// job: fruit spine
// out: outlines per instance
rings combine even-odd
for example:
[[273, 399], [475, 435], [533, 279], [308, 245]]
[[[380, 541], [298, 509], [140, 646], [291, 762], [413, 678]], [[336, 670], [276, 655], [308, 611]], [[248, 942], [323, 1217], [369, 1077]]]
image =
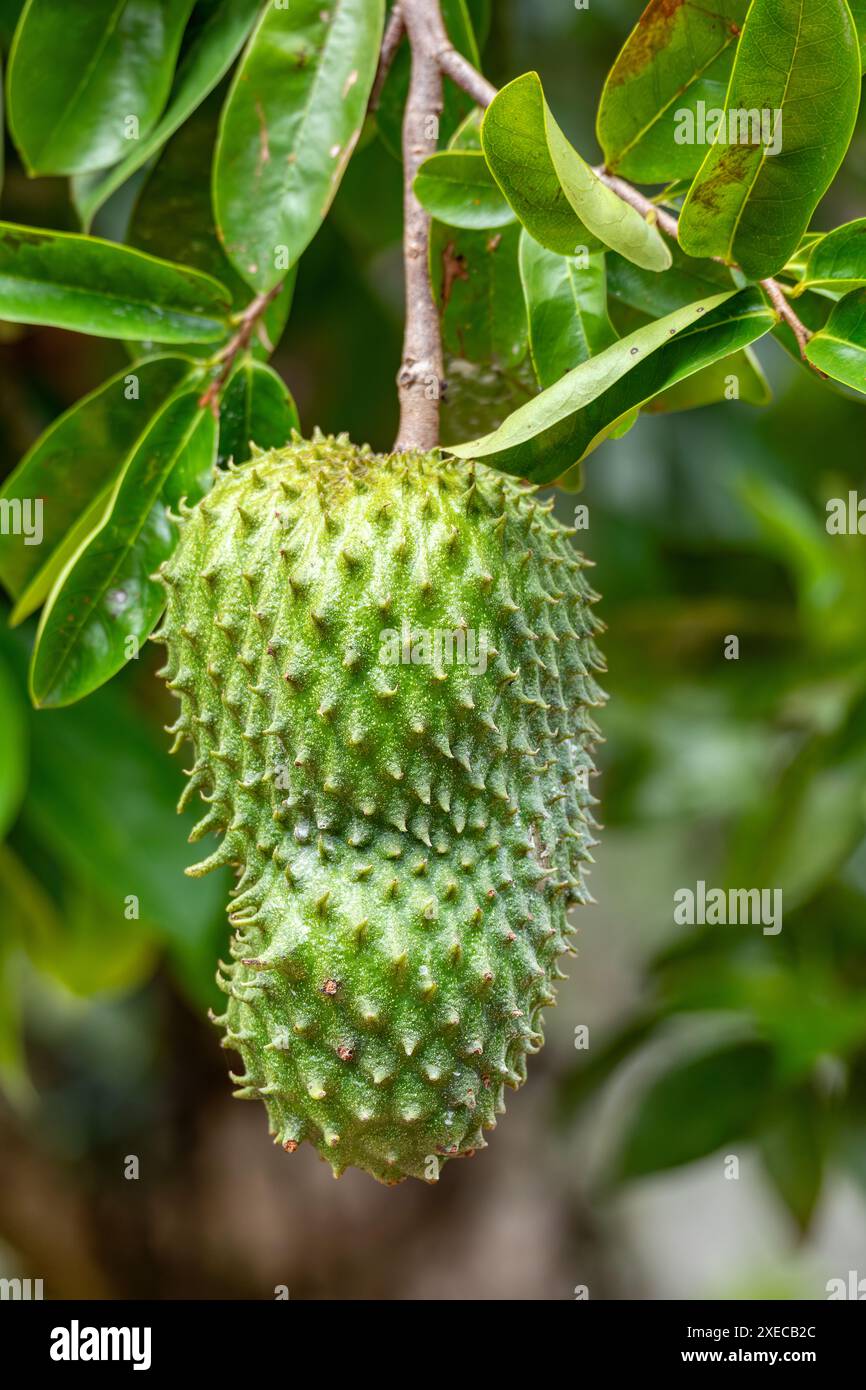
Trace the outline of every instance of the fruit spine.
[[178, 550], [161, 572], [167, 591], [165, 677], [182, 702], [175, 746], [191, 741], [195, 757], [181, 807], [198, 792], [209, 808], [190, 839], [217, 832], [222, 843], [192, 874], [229, 864], [239, 873], [230, 908], [232, 960], [217, 977], [227, 997], [224, 1044], [244, 1059], [236, 1095], [265, 1101], [274, 1137], [288, 1152], [309, 1139], [338, 1174], [355, 1164], [387, 1184], [412, 1176], [435, 1181], [444, 1160], [476, 1151], [504, 1108], [503, 1090], [526, 1079], [526, 1056], [542, 1046], [541, 1009], [553, 1003], [558, 958], [568, 947], [567, 908], [589, 900], [582, 877], [592, 846], [591, 748], [597, 733], [590, 711], [602, 702], [592, 593], [568, 533], [526, 487], [491, 471], [431, 453], [379, 457], [339, 439], [317, 438], [262, 455], [220, 476], [211, 493], [184, 517]]

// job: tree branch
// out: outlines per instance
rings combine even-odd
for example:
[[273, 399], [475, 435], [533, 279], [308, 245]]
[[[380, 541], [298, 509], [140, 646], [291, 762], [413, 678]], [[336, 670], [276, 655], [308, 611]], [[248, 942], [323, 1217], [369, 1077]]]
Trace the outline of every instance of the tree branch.
[[377, 71], [368, 107], [370, 113], [378, 110], [383, 89], [397, 53], [404, 39], [406, 32], [402, 11], [402, 0], [396, 0], [385, 28]]
[[201, 407], [208, 407], [218, 419], [220, 397], [229, 377], [237, 356], [247, 348], [254, 332], [267, 309], [283, 288], [285, 282], [281, 281], [270, 290], [256, 296], [234, 320], [238, 325], [236, 332], [229, 341], [212, 359], [212, 365], [220, 367], [217, 374], [198, 402]]
[[[455, 49], [448, 36], [441, 14], [440, 0], [397, 0], [384, 38], [380, 68], [382, 83], [404, 33], [408, 33], [412, 54], [412, 81], [404, 125], [406, 306], [407, 312], [403, 360], [398, 378], [401, 404], [401, 423], [396, 449], [433, 448], [438, 443], [440, 382], [443, 372], [440, 322], [430, 289], [428, 266], [431, 220], [414, 195], [413, 182], [423, 158], [436, 151], [438, 123], [442, 108], [442, 77], [447, 76], [484, 109], [494, 100], [498, 90]], [[678, 240], [678, 218], [601, 165], [593, 171], [613, 192], [674, 241]], [[779, 316], [791, 328], [807, 366], [806, 346], [813, 334], [799, 318], [778, 281], [769, 277], [759, 282]], [[377, 77], [376, 103], [382, 87]]]
[[443, 366], [440, 320], [431, 285], [429, 263], [431, 219], [414, 194], [414, 179], [422, 162], [437, 149], [440, 118], [443, 110], [443, 84], [439, 56], [443, 28], [438, 0], [401, 0], [401, 12], [412, 51], [412, 75], [403, 128], [404, 188], [404, 248], [406, 295], [406, 322], [402, 362], [398, 376], [401, 416], [395, 451], [430, 450], [438, 445]]
[[442, 24], [442, 35], [444, 42], [437, 55], [441, 70], [460, 88], [468, 94], [480, 107], [487, 108], [497, 94], [497, 88], [472, 66], [451, 44]]

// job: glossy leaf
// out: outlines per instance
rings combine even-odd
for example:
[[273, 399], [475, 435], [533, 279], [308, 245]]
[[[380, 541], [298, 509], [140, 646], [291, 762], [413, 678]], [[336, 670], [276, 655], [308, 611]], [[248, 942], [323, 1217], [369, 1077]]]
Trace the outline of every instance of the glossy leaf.
[[795, 297], [811, 289], [829, 289], [843, 295], [866, 284], [866, 217], [842, 225], [824, 236], [816, 238], [810, 245], [801, 270], [800, 282], [793, 292]]
[[671, 246], [672, 267], [662, 275], [646, 271], [613, 252], [606, 255], [608, 293], [615, 300], [651, 318], [661, 317], [698, 300], [701, 296], [716, 294], [734, 288], [733, 276], [726, 268], [713, 262], [690, 258], [675, 244]]
[[133, 340], [151, 339], [161, 343], [214, 342], [226, 337], [230, 301], [227, 289], [211, 277], [116, 244], [95, 238], [0, 223], [0, 318], [15, 322], [49, 325], [94, 335]]
[[515, 367], [525, 358], [528, 347], [528, 328], [519, 277], [518, 254], [520, 230], [515, 224], [496, 232], [458, 230], [434, 222], [431, 240], [431, 277], [442, 320], [444, 346], [446, 353], [476, 362]]
[[437, 219], [451, 226], [466, 229], [487, 229], [507, 225], [515, 220], [514, 213], [502, 194], [492, 175], [483, 154], [469, 151], [446, 151], [434, 155], [424, 162], [415, 180], [415, 192], [422, 205]]
[[[0, 498], [26, 518], [26, 508], [41, 499], [41, 543], [27, 545], [25, 531], [0, 535], [0, 579], [18, 604], [15, 617], [21, 619], [44, 599], [46, 591], [33, 598], [43, 576], [63, 550], [71, 527], [95, 508], [92, 524], [95, 529], [113, 484], [130, 451], [151, 420], [192, 369], [192, 363], [176, 356], [140, 362], [110, 379], [55, 420], [30, 449], [3, 485]], [[29, 531], [34, 534], [35, 513], [31, 513]]]
[[55, 0], [30, 0], [15, 33], [9, 66], [8, 99], [10, 130], [28, 170], [34, 174], [68, 174], [104, 167], [128, 154], [130, 144], [149, 134], [168, 96], [180, 42], [194, 0], [87, 0], [87, 4], [57, 4]]
[[[30, 680], [31, 696], [36, 707], [57, 707], [82, 698], [114, 675], [133, 654], [129, 639], [143, 643], [154, 628], [164, 604], [164, 588], [151, 576], [174, 549], [177, 530], [166, 514], [166, 503], [182, 492], [197, 501], [196, 489], [215, 463], [216, 422], [210, 411], [199, 407], [198, 392], [177, 395], [165, 405], [136, 446], [115, 487], [106, 521], [68, 566], [44, 609], [32, 660]], [[183, 478], [172, 486], [172, 473]]]
[[719, 361], [678, 383], [646, 403], [643, 409], [648, 414], [683, 412], [727, 401], [740, 401], [746, 404], [761, 406], [769, 404], [772, 398], [772, 392], [768, 381], [755, 354], [747, 348]]
[[[253, 293], [229, 261], [218, 239], [212, 210], [209, 171], [211, 166], [222, 99], [219, 90], [206, 100], [167, 145], [140, 192], [133, 210], [127, 238], [131, 245], [150, 254], [199, 269], [218, 279], [230, 292], [234, 309], [238, 311], [247, 306]], [[285, 275], [285, 283], [262, 317], [251, 348], [255, 356], [268, 357], [279, 343], [291, 307], [296, 277], [295, 268]], [[184, 351], [204, 356], [212, 354], [212, 345], [183, 344]]]
[[773, 1066], [772, 1051], [761, 1042], [738, 1041], [678, 1064], [661, 1076], [641, 1099], [624, 1136], [618, 1166], [620, 1177], [636, 1178], [685, 1164], [709, 1155], [728, 1142], [748, 1136], [754, 1130], [771, 1093]]
[[482, 460], [504, 471], [544, 484], [562, 476], [605, 438], [632, 411], [688, 377], [756, 340], [771, 329], [776, 319], [756, 290], [746, 290], [713, 295], [637, 330], [576, 369], [510, 416], [499, 429], [486, 437], [451, 449], [459, 457]]
[[[753, 0], [742, 34], [726, 100], [726, 109], [742, 117], [767, 112], [766, 128], [759, 138], [746, 119], [748, 143], [717, 143], [712, 145], [689, 193], [679, 219], [679, 241], [692, 256], [718, 257], [740, 265], [745, 274], [757, 280], [777, 273], [796, 250], [817, 206], [843, 159], [851, 139], [859, 105], [861, 73], [859, 46], [846, 0], [825, 0], [818, 6], [808, 0]], [[769, 154], [774, 134], [781, 144], [776, 154]]]
[[251, 457], [251, 443], [263, 450], [281, 447], [290, 441], [293, 430], [299, 430], [300, 422], [296, 406], [287, 387], [278, 374], [266, 365], [247, 358], [234, 372], [224, 393], [220, 413], [219, 438], [219, 458], [221, 462], [232, 460], [238, 465]]
[[434, 221], [431, 240], [431, 280], [441, 319], [448, 389], [443, 402], [443, 433], [461, 437], [495, 428], [514, 409], [532, 396], [534, 377], [529, 359], [527, 315], [520, 282], [518, 256], [520, 229], [516, 223], [497, 231], [474, 231], [455, 229]]
[[[218, 0], [209, 13], [179, 66], [171, 97], [164, 113], [146, 137], [137, 141], [121, 161], [107, 173], [83, 177], [75, 202], [84, 228], [88, 229], [95, 213], [124, 182], [150, 159], [183, 124], [225, 75], [249, 34], [261, 5], [261, 0]], [[207, 172], [201, 168], [197, 172], [202, 178]]]
[[601, 252], [590, 253], [584, 258], [563, 257], [544, 249], [524, 230], [520, 244], [520, 270], [528, 318], [530, 346], [537, 379], [541, 388], [551, 386], [567, 372], [612, 344], [617, 337], [607, 313], [605, 257]]
[[658, 231], [607, 187], [566, 139], [549, 110], [538, 75], [532, 71], [508, 84], [488, 107], [481, 130], [484, 154], [504, 195], [527, 230], [541, 245], [560, 254], [573, 255], [602, 244], [615, 250], [644, 268], [660, 271], [671, 265], [670, 254]]
[[223, 114], [214, 167], [214, 204], [220, 236], [231, 262], [257, 292], [277, 285], [315, 236], [328, 210], [360, 134], [376, 70], [384, 16], [384, 0], [341, 0], [329, 10], [317, 0], [295, 0], [287, 10], [267, 5], [236, 74]]
[[866, 393], [866, 289], [859, 289], [848, 294], [835, 305], [825, 326], [811, 338], [806, 348], [806, 354], [810, 362], [831, 377], [859, 392]]
[[694, 177], [707, 151], [703, 146], [681, 140], [689, 126], [682, 113], [695, 115], [701, 102], [705, 111], [723, 107], [739, 35], [750, 0], [711, 0], [706, 6], [691, 0], [672, 5], [669, 0], [650, 0], [607, 77], [599, 108], [596, 130], [608, 169], [636, 182], [657, 183]]

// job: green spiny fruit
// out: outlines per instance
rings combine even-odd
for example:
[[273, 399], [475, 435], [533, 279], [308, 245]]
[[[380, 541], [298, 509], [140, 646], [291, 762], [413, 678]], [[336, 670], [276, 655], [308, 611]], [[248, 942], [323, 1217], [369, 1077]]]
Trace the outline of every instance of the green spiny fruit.
[[239, 874], [230, 909], [233, 960], [217, 977], [227, 997], [224, 1044], [244, 1059], [237, 1095], [265, 1100], [274, 1138], [289, 1152], [310, 1140], [338, 1174], [353, 1164], [390, 1185], [410, 1175], [434, 1181], [445, 1159], [474, 1153], [503, 1110], [503, 1089], [525, 1080], [527, 1055], [542, 1046], [541, 1009], [553, 1003], [558, 958], [568, 949], [567, 907], [588, 900], [582, 873], [594, 842], [588, 785], [595, 728], [590, 711], [601, 703], [593, 594], [567, 532], [527, 488], [492, 471], [430, 453], [380, 457], [340, 439], [317, 438], [265, 454], [220, 476], [211, 494], [185, 516], [178, 550], [162, 571], [167, 593], [165, 678], [181, 700], [176, 746], [191, 740], [195, 758], [182, 805], [197, 791], [210, 808], [190, 838], [218, 832], [222, 845], [191, 874], [229, 863]]

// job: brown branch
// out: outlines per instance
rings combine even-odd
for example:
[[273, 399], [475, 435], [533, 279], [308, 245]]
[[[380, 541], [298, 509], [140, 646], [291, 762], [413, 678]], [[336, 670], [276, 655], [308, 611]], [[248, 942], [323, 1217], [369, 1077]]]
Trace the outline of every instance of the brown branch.
[[397, 53], [406, 34], [406, 30], [402, 12], [402, 0], [396, 0], [388, 20], [383, 38], [377, 71], [368, 106], [370, 113], [378, 110], [383, 89]]
[[[787, 298], [781, 285], [774, 279], [770, 278], [759, 281], [781, 318], [791, 329], [797, 342], [802, 359], [811, 367], [806, 354], [806, 347], [813, 334], [800, 319]], [[818, 372], [820, 376], [825, 376], [823, 372]]]
[[475, 69], [471, 63], [452, 46], [442, 24], [442, 45], [437, 52], [437, 56], [441, 70], [460, 88], [470, 96], [482, 108], [489, 106], [497, 94], [497, 88]]
[[208, 407], [218, 419], [220, 397], [238, 355], [247, 348], [254, 332], [266, 310], [283, 288], [282, 280], [270, 290], [257, 295], [234, 320], [239, 326], [229, 342], [212, 358], [212, 365], [221, 368], [198, 402], [201, 407]]
[[430, 450], [438, 445], [443, 366], [440, 320], [430, 281], [429, 259], [431, 219], [415, 195], [414, 180], [422, 162], [437, 149], [440, 116], [443, 108], [443, 81], [438, 55], [443, 29], [438, 0], [401, 0], [401, 9], [412, 52], [412, 73], [403, 129], [404, 185], [404, 248], [406, 295], [406, 322], [402, 361], [398, 376], [401, 416], [395, 451]]

